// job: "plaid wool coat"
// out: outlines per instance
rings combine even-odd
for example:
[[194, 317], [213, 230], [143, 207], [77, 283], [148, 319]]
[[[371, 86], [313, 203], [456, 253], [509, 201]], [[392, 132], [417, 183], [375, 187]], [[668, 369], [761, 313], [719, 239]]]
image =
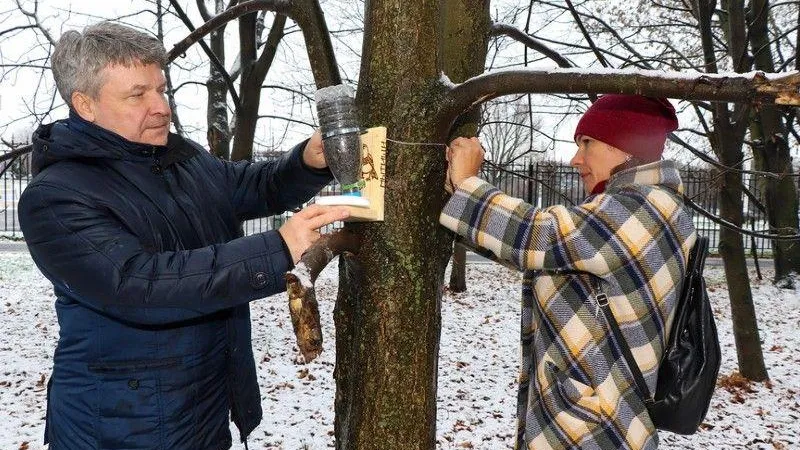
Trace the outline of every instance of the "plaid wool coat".
[[556, 206], [540, 209], [503, 193], [475, 176], [462, 182], [441, 213], [440, 223], [524, 271], [522, 317], [522, 358], [518, 404], [518, 449], [656, 449], [658, 437], [618, 345], [614, 342], [594, 296], [592, 277], [599, 277], [603, 292], [607, 294], [614, 314], [651, 391], [655, 390], [657, 370], [672, 319], [690, 250], [697, 236], [682, 200], [683, 186], [677, 169], [672, 161], [660, 161], [618, 172], [610, 178], [605, 191], [574, 207]]

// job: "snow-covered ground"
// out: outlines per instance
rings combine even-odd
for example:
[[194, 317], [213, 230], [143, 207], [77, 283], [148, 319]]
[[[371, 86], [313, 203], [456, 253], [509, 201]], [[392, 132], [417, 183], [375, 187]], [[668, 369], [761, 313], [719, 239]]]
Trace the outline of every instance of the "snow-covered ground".
[[[438, 449], [512, 449], [515, 425], [516, 371], [518, 356], [519, 275], [493, 264], [472, 264], [468, 266], [468, 293], [445, 295], [443, 301], [437, 424]], [[800, 291], [780, 290], [752, 276], [754, 300], [758, 314], [765, 357], [771, 380], [767, 383], [749, 383], [731, 376], [737, 367], [727, 292], [721, 267], [708, 266], [706, 276], [717, 315], [724, 360], [720, 373], [722, 380], [717, 390], [703, 430], [690, 437], [661, 432], [662, 449], [800, 449]], [[325, 449], [333, 446], [334, 355], [332, 313], [337, 275], [333, 263], [321, 276], [317, 286], [326, 339], [324, 353], [310, 365], [299, 364], [284, 294], [253, 302], [253, 344], [259, 373], [264, 420], [249, 439], [250, 449]], [[58, 333], [51, 290], [26, 253], [0, 253], [0, 450], [42, 450], [46, 382]]]

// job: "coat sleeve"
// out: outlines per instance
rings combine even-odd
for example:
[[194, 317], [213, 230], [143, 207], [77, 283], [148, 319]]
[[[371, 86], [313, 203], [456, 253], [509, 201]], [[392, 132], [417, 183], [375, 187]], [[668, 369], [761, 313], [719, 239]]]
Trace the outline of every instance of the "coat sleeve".
[[43, 180], [25, 190], [19, 202], [20, 224], [33, 260], [59, 293], [104, 314], [136, 324], [164, 324], [192, 319], [284, 291], [283, 275], [289, 268], [278, 232], [271, 231], [235, 239], [229, 242], [190, 250], [151, 253], [142, 248], [141, 242], [104, 208], [80, 193], [64, 186], [48, 184]]
[[329, 169], [316, 169], [306, 166], [302, 159], [302, 153], [307, 141], [303, 141], [277, 160], [256, 163], [245, 161], [231, 162], [215, 158], [205, 153], [214, 160], [218, 170], [222, 171], [228, 193], [235, 211], [240, 220], [244, 220], [278, 214], [298, 207], [318, 193], [322, 188], [332, 181], [333, 177]]
[[599, 194], [586, 203], [571, 207], [557, 206], [541, 209], [526, 203], [520, 199], [506, 195], [488, 183], [475, 176], [462, 182], [441, 213], [440, 223], [478, 246], [489, 250], [499, 258], [511, 262], [521, 270], [577, 270], [589, 272], [603, 277], [637, 256], [650, 238], [650, 230], [638, 229], [629, 220], [632, 216], [631, 205], [624, 206], [609, 195]]

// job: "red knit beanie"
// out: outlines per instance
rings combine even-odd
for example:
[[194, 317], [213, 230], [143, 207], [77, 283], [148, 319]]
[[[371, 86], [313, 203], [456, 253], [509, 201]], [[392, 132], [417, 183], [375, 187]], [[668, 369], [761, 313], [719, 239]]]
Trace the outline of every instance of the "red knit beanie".
[[657, 161], [661, 158], [667, 134], [677, 129], [678, 122], [674, 108], [666, 98], [656, 98], [634, 95], [607, 94], [599, 98], [584, 114], [576, 127], [574, 139], [581, 135], [587, 136], [610, 145], [642, 160], [646, 163]]

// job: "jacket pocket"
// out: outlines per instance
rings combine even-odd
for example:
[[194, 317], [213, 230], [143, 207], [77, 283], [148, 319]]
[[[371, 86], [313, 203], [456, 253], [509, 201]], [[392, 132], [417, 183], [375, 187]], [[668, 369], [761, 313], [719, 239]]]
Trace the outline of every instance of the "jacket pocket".
[[88, 369], [96, 375], [96, 410], [95, 427], [99, 449], [134, 449], [138, 450], [163, 448], [161, 404], [159, 370], [175, 366], [180, 363], [180, 358], [164, 358], [166, 359], [104, 362], [90, 363]]
[[176, 366], [181, 362], [181, 357], [166, 358], [143, 360], [102, 361], [91, 363], [88, 364], [88, 370], [92, 372], [101, 373], [113, 373], [140, 372], [161, 369]]
[[584, 422], [598, 423], [601, 421], [601, 414], [600, 399], [593, 388], [569, 376], [567, 372], [558, 368], [554, 363], [546, 360], [543, 372], [549, 387], [544, 395], [545, 402], [549, 403], [548, 407], [555, 416], [562, 411]]

